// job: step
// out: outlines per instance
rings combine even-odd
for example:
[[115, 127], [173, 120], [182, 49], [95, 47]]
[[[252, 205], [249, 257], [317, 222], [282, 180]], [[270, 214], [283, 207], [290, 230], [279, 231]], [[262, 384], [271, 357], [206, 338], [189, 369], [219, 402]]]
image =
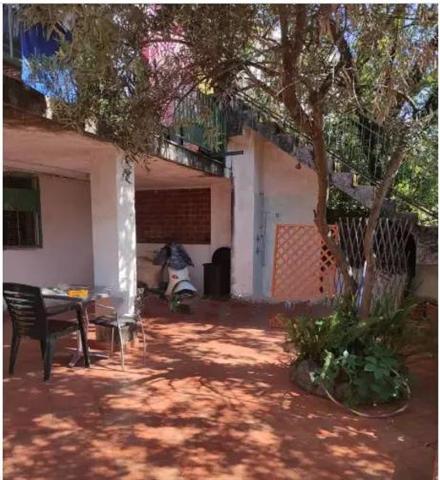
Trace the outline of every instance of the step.
[[354, 199], [358, 201], [364, 206], [368, 208], [371, 208], [373, 202], [375, 189], [373, 186], [368, 185], [350, 186], [342, 182], [340, 183], [333, 183], [336, 187]]
[[[351, 185], [350, 183], [353, 179], [353, 174], [346, 172], [342, 173], [333, 173], [331, 177], [333, 185], [353, 198], [358, 201], [364, 206], [371, 209], [373, 203], [375, 192], [375, 187], [368, 185]], [[385, 199], [382, 209], [382, 214], [389, 216], [394, 216], [396, 211], [396, 201], [389, 199]]]
[[[416, 213], [408, 212], [400, 212], [395, 214], [395, 217], [408, 222], [408, 224], [416, 225], [418, 221], [418, 216]], [[391, 200], [389, 200], [392, 202], [397, 203]]]
[[349, 172], [335, 172], [331, 174], [331, 181], [333, 185], [337, 187], [341, 186], [348, 187], [353, 187], [353, 181], [354, 177], [353, 173]]
[[397, 206], [395, 201], [391, 199], [385, 199], [383, 204], [382, 211], [382, 215], [388, 217], [396, 217], [396, 206]]
[[[284, 152], [294, 157], [299, 162], [316, 171], [312, 146], [305, 143], [301, 137], [280, 131], [280, 127], [275, 120], [274, 122], [263, 120], [257, 115], [251, 107], [247, 109], [242, 107], [239, 112], [240, 122], [240, 128], [247, 126], [257, 131], [269, 141], [276, 145]], [[370, 209], [373, 203], [375, 192], [375, 187], [368, 185], [357, 184], [359, 176], [351, 172], [337, 171], [333, 170], [335, 165], [339, 165], [339, 169], [346, 168], [341, 162], [328, 155], [328, 169], [333, 172], [330, 175], [330, 183], [334, 186], [362, 204], [366, 208]], [[402, 215], [396, 212], [396, 202], [389, 199], [385, 199], [381, 214], [389, 217]]]

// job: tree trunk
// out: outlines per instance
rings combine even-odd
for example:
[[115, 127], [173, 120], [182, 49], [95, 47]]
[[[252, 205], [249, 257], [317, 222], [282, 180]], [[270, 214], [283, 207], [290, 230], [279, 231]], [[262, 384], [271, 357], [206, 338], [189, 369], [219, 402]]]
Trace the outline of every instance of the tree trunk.
[[327, 158], [323, 129], [323, 116], [317, 107], [314, 112], [313, 131], [312, 141], [314, 152], [314, 159], [318, 180], [318, 199], [315, 214], [315, 223], [322, 238], [332, 254], [343, 277], [344, 285], [343, 296], [352, 296], [356, 291], [356, 283], [351, 273], [351, 269], [345, 258], [344, 254], [341, 248], [332, 236], [327, 221], [327, 206], [329, 182], [328, 179], [329, 175], [328, 171]]
[[[287, 5], [277, 5], [280, 21], [282, 56], [283, 69], [282, 74], [282, 98], [283, 102], [299, 129], [312, 139], [316, 170], [318, 177], [318, 200], [315, 215], [315, 223], [324, 242], [335, 259], [337, 266], [341, 272], [344, 280], [344, 295], [352, 295], [356, 290], [356, 283], [350, 273], [350, 268], [340, 247], [332, 236], [327, 223], [328, 171], [326, 151], [323, 130], [323, 115], [319, 103], [323, 101], [326, 91], [312, 92], [309, 99], [313, 105], [313, 119], [305, 112], [297, 95], [296, 86], [297, 79], [294, 74], [301, 51], [306, 22], [306, 11], [303, 5], [297, 5], [295, 9], [295, 34], [292, 39], [289, 34]], [[278, 98], [278, 94], [274, 98]]]
[[401, 140], [393, 153], [387, 170], [381, 182], [376, 191], [369, 217], [367, 223], [367, 227], [364, 236], [364, 241], [365, 273], [362, 300], [360, 308], [360, 314], [361, 318], [366, 319], [369, 315], [371, 307], [374, 282], [375, 270], [374, 239], [380, 214], [385, 198], [402, 163], [405, 151], [403, 142]]

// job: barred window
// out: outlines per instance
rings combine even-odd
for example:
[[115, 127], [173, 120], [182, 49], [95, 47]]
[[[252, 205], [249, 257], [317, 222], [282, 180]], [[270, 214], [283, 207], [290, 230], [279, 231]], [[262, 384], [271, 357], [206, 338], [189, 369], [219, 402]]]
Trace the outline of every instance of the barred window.
[[4, 174], [3, 205], [3, 246], [6, 248], [21, 247], [26, 248], [42, 246], [41, 229], [40, 200], [38, 178], [30, 175], [16, 174]]

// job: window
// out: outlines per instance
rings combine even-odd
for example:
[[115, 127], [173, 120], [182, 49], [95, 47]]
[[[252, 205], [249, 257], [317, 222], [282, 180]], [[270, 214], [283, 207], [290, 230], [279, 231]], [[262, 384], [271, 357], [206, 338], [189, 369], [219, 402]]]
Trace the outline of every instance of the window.
[[3, 222], [3, 243], [4, 247], [20, 247], [25, 248], [42, 246], [41, 235], [40, 199], [39, 192], [38, 178], [30, 175], [14, 174], [4, 174]]

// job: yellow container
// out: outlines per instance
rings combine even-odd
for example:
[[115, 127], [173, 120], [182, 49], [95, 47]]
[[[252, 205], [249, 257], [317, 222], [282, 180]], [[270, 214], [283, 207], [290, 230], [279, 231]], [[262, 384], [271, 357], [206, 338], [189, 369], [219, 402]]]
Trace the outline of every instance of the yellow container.
[[89, 293], [88, 289], [84, 288], [72, 288], [67, 290], [67, 294], [69, 297], [78, 298], [85, 298], [87, 297]]

